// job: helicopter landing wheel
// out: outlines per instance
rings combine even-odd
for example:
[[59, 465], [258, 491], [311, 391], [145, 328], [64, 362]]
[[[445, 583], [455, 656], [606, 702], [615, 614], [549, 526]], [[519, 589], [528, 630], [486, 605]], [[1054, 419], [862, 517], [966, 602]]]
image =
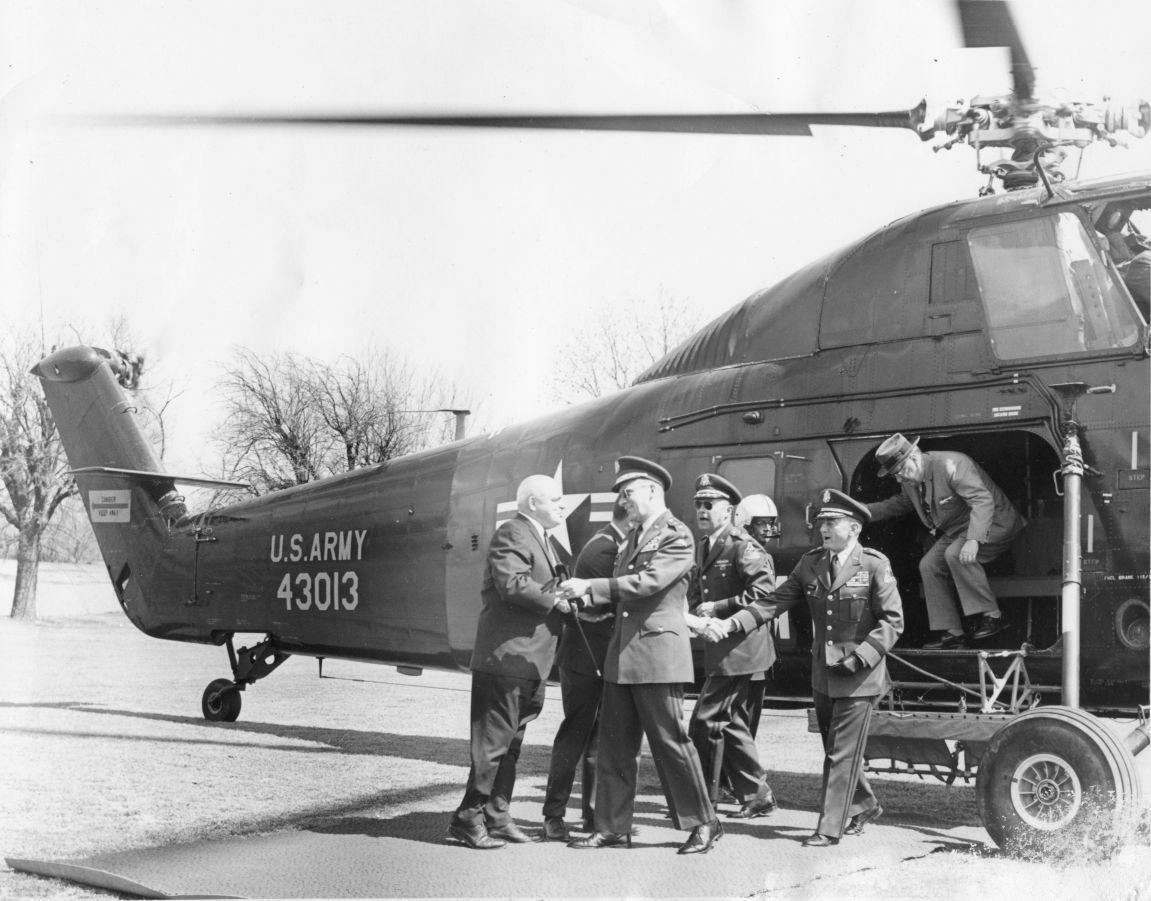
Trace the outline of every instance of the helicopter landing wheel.
[[211, 681], [202, 695], [202, 709], [203, 715], [208, 721], [233, 722], [239, 717], [242, 701], [240, 692], [233, 681], [224, 678]]
[[975, 787], [980, 818], [994, 842], [1010, 854], [1026, 857], [1063, 857], [1077, 853], [1106, 856], [1123, 841], [1127, 816], [1138, 809], [1139, 781], [1133, 758], [1122, 740], [1091, 715], [1075, 708], [1058, 707], [1036, 708], [1019, 715], [993, 736], [980, 763]]

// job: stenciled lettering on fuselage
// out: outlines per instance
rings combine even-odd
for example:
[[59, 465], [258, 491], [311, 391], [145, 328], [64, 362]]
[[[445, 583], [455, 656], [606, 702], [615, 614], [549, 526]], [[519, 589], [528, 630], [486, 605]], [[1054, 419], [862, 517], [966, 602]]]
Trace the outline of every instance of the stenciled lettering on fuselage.
[[[358, 608], [360, 579], [356, 568], [343, 565], [362, 561], [367, 530], [344, 530], [309, 533], [278, 533], [270, 535], [270, 559], [273, 564], [307, 564], [307, 569], [294, 568], [284, 573], [276, 593], [284, 603], [287, 611], [353, 611]], [[316, 568], [315, 564], [338, 564], [333, 567], [323, 566]]]

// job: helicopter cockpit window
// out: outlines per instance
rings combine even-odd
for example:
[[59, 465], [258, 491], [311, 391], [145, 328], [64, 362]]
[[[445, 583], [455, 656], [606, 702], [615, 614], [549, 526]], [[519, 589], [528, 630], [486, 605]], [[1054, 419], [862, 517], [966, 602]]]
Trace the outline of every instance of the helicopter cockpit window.
[[973, 230], [968, 238], [980, 293], [986, 312], [994, 352], [999, 359], [1018, 359], [1128, 347], [1138, 341], [1139, 329], [1127, 298], [1112, 276], [1079, 219], [1069, 212], [1054, 216], [1003, 223]]

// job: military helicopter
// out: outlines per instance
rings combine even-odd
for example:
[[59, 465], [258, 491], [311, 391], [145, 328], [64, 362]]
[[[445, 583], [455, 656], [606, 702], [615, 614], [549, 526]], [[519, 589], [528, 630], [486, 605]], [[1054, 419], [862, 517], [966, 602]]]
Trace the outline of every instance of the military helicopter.
[[[577, 549], [609, 515], [614, 459], [627, 452], [656, 458], [674, 474], [671, 508], [688, 509], [693, 476], [711, 470], [776, 500], [782, 537], [773, 554], [784, 573], [815, 542], [812, 506], [821, 488], [837, 487], [870, 501], [895, 491], [876, 474], [875, 449], [895, 430], [921, 437], [921, 446], [959, 449], [978, 460], [1031, 521], [992, 582], [1012, 629], [1009, 643], [981, 650], [916, 651], [925, 634], [910, 526], [871, 527], [863, 540], [892, 557], [910, 620], [892, 669], [898, 684], [873, 729], [867, 756], [950, 778], [975, 773], [983, 823], [999, 844], [1081, 826], [1085, 799], [1097, 790], [1117, 809], [1129, 808], [1140, 792], [1132, 757], [1148, 743], [1146, 727], [1118, 740], [1096, 714], [1140, 711], [1148, 700], [1149, 318], [1122, 276], [1144, 233], [1151, 197], [1151, 175], [1080, 182], [1062, 176], [1057, 155], [1151, 130], [1151, 105], [1133, 110], [1041, 99], [1027, 55], [1004, 3], [976, 0], [958, 4], [967, 45], [1011, 47], [1014, 91], [927, 115], [926, 103], [899, 112], [717, 115], [155, 116], [122, 118], [119, 124], [203, 124], [644, 130], [772, 135], [805, 133], [812, 125], [894, 126], [948, 146], [1009, 149], [1011, 158], [978, 163], [990, 182], [985, 196], [916, 212], [818, 260], [724, 313], [649, 369], [628, 390], [562, 412], [355, 472], [203, 512], [190, 512], [177, 485], [234, 485], [165, 473], [133, 418], [111, 354], [84, 346], [56, 351], [36, 366], [119, 601], [130, 621], [152, 637], [226, 647], [232, 675], [207, 685], [201, 709], [208, 720], [235, 721], [243, 692], [293, 655], [379, 662], [417, 673], [422, 667], [467, 668], [478, 616], [477, 588], [490, 533], [513, 509], [517, 482], [531, 473], [555, 474], [566, 494], [568, 547]], [[780, 623], [774, 693], [801, 697], [807, 690], [811, 631], [792, 619]], [[236, 647], [237, 635], [263, 635], [251, 647]]]

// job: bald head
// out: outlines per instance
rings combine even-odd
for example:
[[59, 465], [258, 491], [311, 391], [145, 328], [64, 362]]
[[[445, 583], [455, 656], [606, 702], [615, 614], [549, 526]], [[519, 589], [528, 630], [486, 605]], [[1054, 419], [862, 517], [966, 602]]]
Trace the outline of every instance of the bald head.
[[545, 530], [558, 526], [565, 516], [562, 491], [555, 479], [545, 475], [537, 474], [528, 477], [521, 482], [517, 490], [516, 501], [519, 512], [537, 521]]

